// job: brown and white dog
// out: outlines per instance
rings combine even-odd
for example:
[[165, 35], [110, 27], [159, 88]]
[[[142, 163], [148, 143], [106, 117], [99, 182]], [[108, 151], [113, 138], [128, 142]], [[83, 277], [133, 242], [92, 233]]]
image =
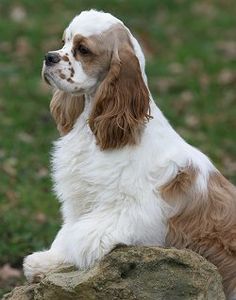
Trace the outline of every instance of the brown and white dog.
[[53, 171], [54, 189], [61, 203], [64, 222], [50, 249], [29, 255], [24, 262], [25, 276], [31, 281], [64, 263], [71, 263], [82, 269], [89, 267], [99, 260], [119, 243], [130, 245], [153, 245], [192, 249], [200, 254], [216, 265], [222, 276], [224, 288], [228, 299], [236, 299], [236, 188], [225, 179], [204, 154], [188, 144], [175, 132], [154, 102], [148, 88], [145, 72], [145, 60], [138, 42], [120, 20], [107, 13], [92, 10], [83, 12], [74, 18], [64, 33], [62, 49], [47, 53], [42, 71], [45, 80], [56, 89], [51, 102], [51, 111], [62, 137], [55, 144], [53, 158]]

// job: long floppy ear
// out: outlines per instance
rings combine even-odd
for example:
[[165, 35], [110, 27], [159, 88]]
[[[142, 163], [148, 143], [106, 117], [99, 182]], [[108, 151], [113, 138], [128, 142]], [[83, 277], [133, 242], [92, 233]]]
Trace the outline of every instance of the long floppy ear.
[[83, 111], [84, 109], [84, 97], [82, 96], [75, 96], [59, 90], [56, 90], [54, 94], [50, 103], [50, 110], [53, 117], [57, 125], [57, 128], [61, 135], [64, 135], [68, 133], [73, 127], [76, 120]]
[[137, 59], [131, 46], [127, 44], [119, 50], [114, 51], [109, 71], [106, 77], [99, 87], [96, 93], [94, 105], [89, 120], [89, 125], [95, 136], [97, 143], [102, 150], [120, 148], [126, 145], [136, 145], [139, 141], [142, 130], [146, 123], [150, 118], [150, 106], [149, 92], [143, 80], [138, 59]]

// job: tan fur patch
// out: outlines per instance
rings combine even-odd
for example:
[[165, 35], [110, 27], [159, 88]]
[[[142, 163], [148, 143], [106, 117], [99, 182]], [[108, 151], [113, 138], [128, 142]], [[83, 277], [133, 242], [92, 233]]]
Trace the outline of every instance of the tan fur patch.
[[65, 92], [58, 90], [56, 90], [51, 101], [50, 106], [50, 110], [53, 117], [57, 125], [57, 127], [61, 135], [64, 135], [68, 133], [73, 127], [74, 123], [79, 116], [83, 111], [84, 107], [84, 97], [82, 96], [74, 96]]
[[[236, 286], [236, 188], [219, 173], [215, 172], [209, 175], [208, 188], [208, 193], [201, 193], [196, 191], [191, 174], [186, 181], [186, 175], [183, 175], [176, 181], [171, 183], [169, 187], [165, 186], [162, 194], [164, 199], [170, 203], [170, 197], [174, 199], [176, 190], [179, 200], [185, 202], [176, 215], [169, 219], [169, 226], [166, 241], [167, 246], [173, 246], [177, 248], [189, 248], [199, 253], [217, 266], [222, 276], [225, 291], [228, 296]], [[181, 177], [186, 183], [180, 183]], [[181, 185], [185, 187], [183, 191]], [[179, 185], [178, 189], [175, 184]]]
[[67, 63], [69, 60], [68, 56], [64, 55], [63, 57], [62, 55], [62, 60], [66, 61]]
[[[119, 50], [122, 46], [126, 47], [128, 44], [132, 50], [132, 45], [129, 38], [127, 30], [122, 25], [118, 24], [111, 27], [107, 30], [98, 35], [92, 35], [88, 37], [85, 37], [79, 34], [75, 35], [73, 42], [73, 51], [75, 55], [75, 59], [79, 60], [81, 62], [86, 73], [91, 76], [98, 76], [103, 79], [110, 67], [111, 59], [114, 52]], [[81, 44], [85, 46], [92, 52], [88, 55], [83, 56], [76, 50]]]
[[192, 187], [196, 179], [197, 171], [196, 169], [191, 166], [190, 166], [179, 171], [176, 177], [167, 184], [163, 185], [161, 189], [161, 193], [164, 199], [169, 202], [173, 202], [173, 199], [180, 199], [184, 197], [188, 197], [188, 194]]

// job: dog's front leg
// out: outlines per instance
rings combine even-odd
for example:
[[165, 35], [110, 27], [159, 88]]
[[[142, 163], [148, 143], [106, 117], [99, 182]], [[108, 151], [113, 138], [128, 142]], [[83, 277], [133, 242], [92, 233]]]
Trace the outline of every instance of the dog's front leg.
[[53, 243], [51, 249], [58, 251], [60, 250], [64, 255], [64, 262], [69, 263], [75, 265], [79, 269], [86, 269], [90, 267], [97, 261], [98, 261], [113, 249], [117, 244], [122, 243], [126, 243], [122, 240], [120, 240], [116, 233], [114, 226], [114, 220], [109, 218], [100, 218], [96, 215], [97, 216], [86, 216], [86, 218], [81, 218], [81, 220], [77, 222], [68, 224], [64, 226]]
[[94, 218], [86, 218], [75, 223], [65, 224], [58, 233], [50, 249], [45, 251], [36, 252], [26, 257], [23, 265], [24, 269], [24, 273], [28, 281], [32, 282], [40, 279], [50, 272], [66, 264], [72, 264], [81, 269], [87, 269], [109, 252], [119, 243], [124, 243], [124, 241], [116, 238], [114, 231], [112, 219], [108, 221], [101, 220], [97, 220]]
[[[63, 242], [67, 233], [68, 233], [68, 229], [65, 224], [58, 233], [52, 245], [50, 249], [48, 250], [36, 252], [29, 255], [24, 259], [23, 267], [25, 276], [29, 282], [34, 282], [38, 281], [44, 277], [48, 273], [64, 265], [69, 263], [67, 255], [64, 251]], [[56, 248], [54, 245], [55, 242]]]

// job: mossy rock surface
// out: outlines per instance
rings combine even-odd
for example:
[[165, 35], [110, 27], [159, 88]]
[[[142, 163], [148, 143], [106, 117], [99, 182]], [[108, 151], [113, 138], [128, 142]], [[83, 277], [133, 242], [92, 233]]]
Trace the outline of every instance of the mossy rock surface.
[[225, 298], [222, 287], [221, 278], [215, 266], [208, 262], [200, 256], [190, 251], [185, 250], [167, 249], [156, 247], [119, 247], [106, 256], [101, 262], [88, 271], [79, 271], [72, 268], [66, 268], [59, 270], [47, 275], [40, 283], [15, 288], [12, 292], [2, 299], [7, 300], [91, 300], [117, 300], [121, 299], [152, 300], [224, 300]]

